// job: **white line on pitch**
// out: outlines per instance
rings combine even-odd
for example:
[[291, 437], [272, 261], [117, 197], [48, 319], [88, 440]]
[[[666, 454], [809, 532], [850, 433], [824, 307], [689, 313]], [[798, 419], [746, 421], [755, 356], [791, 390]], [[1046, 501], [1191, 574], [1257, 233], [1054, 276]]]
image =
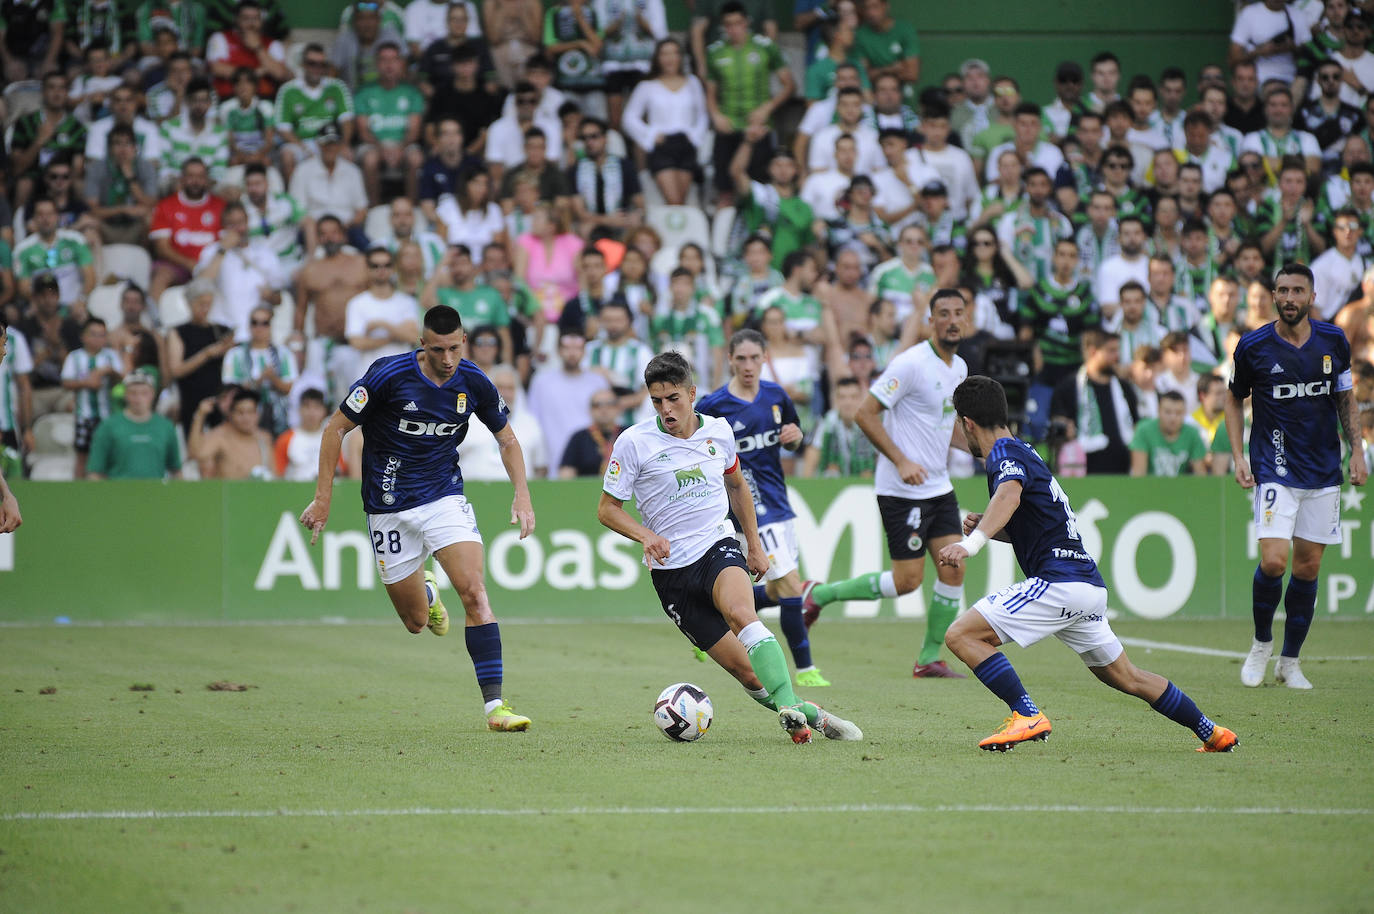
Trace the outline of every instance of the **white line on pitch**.
[[[1244, 652], [1240, 652], [1196, 646], [1129, 637], [1119, 637], [1120, 642], [1128, 646], [1156, 650], [1161, 650], [1237, 659], [1243, 659], [1248, 655]], [[1367, 656], [1323, 656], [1303, 658], [1312, 661], [1367, 661], [1374, 658]]]
[[884, 804], [847, 804], [806, 806], [682, 807], [657, 807], [479, 808], [316, 809], [180, 810], [107, 810], [26, 812], [1, 814], [0, 821], [133, 820], [310, 818], [472, 817], [586, 816], [743, 815], [805, 814], [980, 813], [1179, 815], [1213, 814], [1250, 816], [1257, 815], [1351, 816], [1360, 817], [1374, 815], [1374, 809], [1360, 808], [1252, 807], [1168, 807], [1112, 805]]

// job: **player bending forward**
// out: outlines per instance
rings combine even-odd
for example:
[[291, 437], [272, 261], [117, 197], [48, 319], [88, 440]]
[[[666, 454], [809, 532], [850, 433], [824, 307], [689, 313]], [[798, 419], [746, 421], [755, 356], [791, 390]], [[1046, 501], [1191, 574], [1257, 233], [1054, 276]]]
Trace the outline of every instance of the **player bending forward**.
[[[1237, 483], [1244, 489], [1255, 488], [1254, 527], [1259, 542], [1260, 560], [1252, 582], [1254, 638], [1240, 675], [1245, 687], [1262, 685], [1274, 647], [1272, 627], [1292, 546], [1292, 572], [1284, 598], [1286, 612], [1283, 647], [1275, 669], [1276, 681], [1296, 690], [1313, 688], [1301, 669], [1299, 654], [1315, 614], [1319, 570], [1325, 546], [1341, 543], [1341, 431], [1350, 450], [1349, 478], [1352, 486], [1362, 486], [1367, 477], [1352, 378], [1350, 344], [1339, 326], [1308, 317], [1313, 303], [1313, 274], [1303, 263], [1287, 263], [1274, 275], [1273, 292], [1278, 319], [1244, 335], [1237, 344], [1225, 412]], [[1248, 462], [1243, 452], [1243, 404], [1249, 396], [1253, 413]]]
[[803, 584], [799, 572], [799, 554], [794, 522], [795, 515], [788, 498], [780, 450], [794, 451], [804, 440], [795, 406], [782, 386], [760, 379], [767, 354], [767, 341], [758, 330], [741, 329], [729, 341], [728, 356], [733, 375], [730, 382], [703, 398], [699, 406], [704, 415], [720, 417], [730, 424], [742, 466], [740, 471], [750, 492], [769, 565], [762, 584], [753, 585], [755, 610], [780, 604], [780, 622], [796, 668], [796, 685], [807, 687], [831, 686], [813, 662], [808, 632], [803, 617]]
[[985, 458], [991, 499], [983, 515], [971, 514], [964, 519], [964, 539], [939, 550], [939, 562], [958, 566], [981, 549], [990, 537], [1010, 542], [1026, 580], [980, 600], [951, 626], [944, 641], [986, 687], [1009, 705], [1011, 715], [997, 732], [978, 743], [981, 749], [1005, 751], [1024, 741], [1047, 739], [1051, 723], [1027, 694], [1009, 660], [995, 648], [1012, 640], [1024, 648], [1052, 634], [1077, 653], [1098, 678], [1114, 688], [1149, 702], [1153, 709], [1194, 732], [1203, 743], [1198, 752], [1229, 752], [1239, 743], [1235, 733], [1210, 721], [1187, 695], [1162, 676], [1134, 667], [1106, 619], [1107, 590], [1092, 557], [1084, 550], [1067, 497], [1036, 452], [1009, 432], [1005, 393], [999, 383], [982, 375], [965, 379], [954, 391], [953, 404], [971, 453]]
[[466, 644], [482, 694], [489, 729], [500, 731], [528, 730], [530, 719], [517, 714], [502, 700], [503, 667], [500, 634], [485, 591], [483, 546], [471, 505], [465, 500], [456, 450], [474, 414], [493, 432], [515, 491], [511, 522], [519, 525], [522, 540], [535, 525], [521, 448], [508, 422], [508, 409], [492, 383], [475, 364], [461, 358], [466, 337], [457, 310], [439, 305], [425, 313], [420, 350], [375, 360], [331, 419], [323, 436], [315, 498], [299, 518], [316, 542], [329, 517], [334, 473], [344, 436], [358, 425], [363, 429], [362, 498], [383, 584], [401, 620], [412, 634], [427, 628], [440, 637], [450, 629], [435, 577], [423, 567], [433, 553], [458, 592], [466, 613]]
[[[653, 357], [643, 375], [657, 418], [636, 424], [617, 437], [605, 475], [597, 516], [601, 524], [643, 545], [645, 559], [664, 609], [687, 638], [736, 678], [755, 701], [776, 712], [795, 743], [810, 743], [813, 726], [830, 739], [859, 740], [863, 735], [857, 726], [795, 696], [781, 646], [756, 615], [750, 573], [761, 576], [768, 570], [767, 556], [759, 537], [752, 496], [742, 477], [732, 428], [723, 418], [703, 417], [694, 411], [696, 392], [689, 363], [679, 354], [670, 350]], [[741, 551], [728, 515], [732, 510], [747, 540], [748, 560]], [[644, 523], [637, 523], [622, 506], [633, 497]]]

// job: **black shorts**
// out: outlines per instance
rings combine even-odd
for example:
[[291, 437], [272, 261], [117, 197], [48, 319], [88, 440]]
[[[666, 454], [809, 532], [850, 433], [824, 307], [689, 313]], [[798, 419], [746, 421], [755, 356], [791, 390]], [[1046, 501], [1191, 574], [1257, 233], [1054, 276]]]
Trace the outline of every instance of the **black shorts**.
[[74, 449], [79, 453], [88, 453], [94, 433], [101, 420], [97, 418], [77, 420], [74, 426]]
[[647, 73], [643, 71], [634, 69], [626, 69], [604, 73], [604, 88], [607, 95], [618, 94], [629, 94], [637, 84], [647, 78]]
[[663, 170], [674, 169], [685, 170], [696, 174], [698, 170], [698, 158], [697, 151], [685, 134], [677, 133], [664, 137], [662, 142], [654, 146], [649, 152], [647, 158], [647, 165], [651, 173], [656, 174]]
[[651, 578], [665, 612], [692, 643], [701, 650], [708, 650], [731, 629], [714, 603], [712, 595], [716, 580], [727, 567], [738, 567], [748, 572], [748, 567], [737, 540], [731, 536], [718, 541], [697, 561], [685, 567], [651, 571]]
[[888, 543], [889, 557], [894, 560], [921, 559], [925, 554], [927, 541], [949, 535], [958, 536], [962, 535], [962, 522], [955, 493], [951, 492], [928, 499], [908, 499], [895, 496], [877, 495], [877, 501]]

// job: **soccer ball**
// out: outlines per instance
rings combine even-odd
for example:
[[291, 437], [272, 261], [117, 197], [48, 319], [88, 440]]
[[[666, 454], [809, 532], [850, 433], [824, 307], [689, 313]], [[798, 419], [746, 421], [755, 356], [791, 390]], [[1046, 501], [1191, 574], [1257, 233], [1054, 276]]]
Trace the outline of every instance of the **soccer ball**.
[[684, 742], [694, 741], [705, 735], [713, 720], [713, 708], [710, 699], [702, 689], [690, 683], [675, 683], [662, 691], [654, 705], [654, 721], [669, 740]]

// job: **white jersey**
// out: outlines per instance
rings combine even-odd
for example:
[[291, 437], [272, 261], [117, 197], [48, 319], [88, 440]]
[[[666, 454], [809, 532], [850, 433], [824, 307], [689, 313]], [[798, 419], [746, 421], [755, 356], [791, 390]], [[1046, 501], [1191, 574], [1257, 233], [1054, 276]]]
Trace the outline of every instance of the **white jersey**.
[[645, 526], [670, 542], [670, 555], [665, 564], [650, 566], [662, 569], [685, 567], [695, 562], [722, 538], [735, 535], [733, 526], [728, 518], [729, 502], [724, 480], [725, 472], [739, 472], [734, 434], [728, 422], [720, 418], [699, 416], [701, 426], [688, 440], [675, 437], [663, 430], [657, 417], [631, 426], [617, 437], [603, 480], [603, 490], [623, 502], [633, 499]]
[[922, 466], [928, 475], [920, 485], [909, 485], [900, 478], [895, 465], [883, 455], [878, 456], [875, 478], [875, 493], [911, 499], [928, 499], [951, 492], [953, 488], [947, 470], [947, 455], [955, 424], [955, 413], [952, 401], [953, 390], [968, 376], [967, 364], [956, 354], [948, 366], [928, 341], [899, 353], [873, 384], [869, 391], [886, 409], [883, 418], [884, 429], [904, 456]]

